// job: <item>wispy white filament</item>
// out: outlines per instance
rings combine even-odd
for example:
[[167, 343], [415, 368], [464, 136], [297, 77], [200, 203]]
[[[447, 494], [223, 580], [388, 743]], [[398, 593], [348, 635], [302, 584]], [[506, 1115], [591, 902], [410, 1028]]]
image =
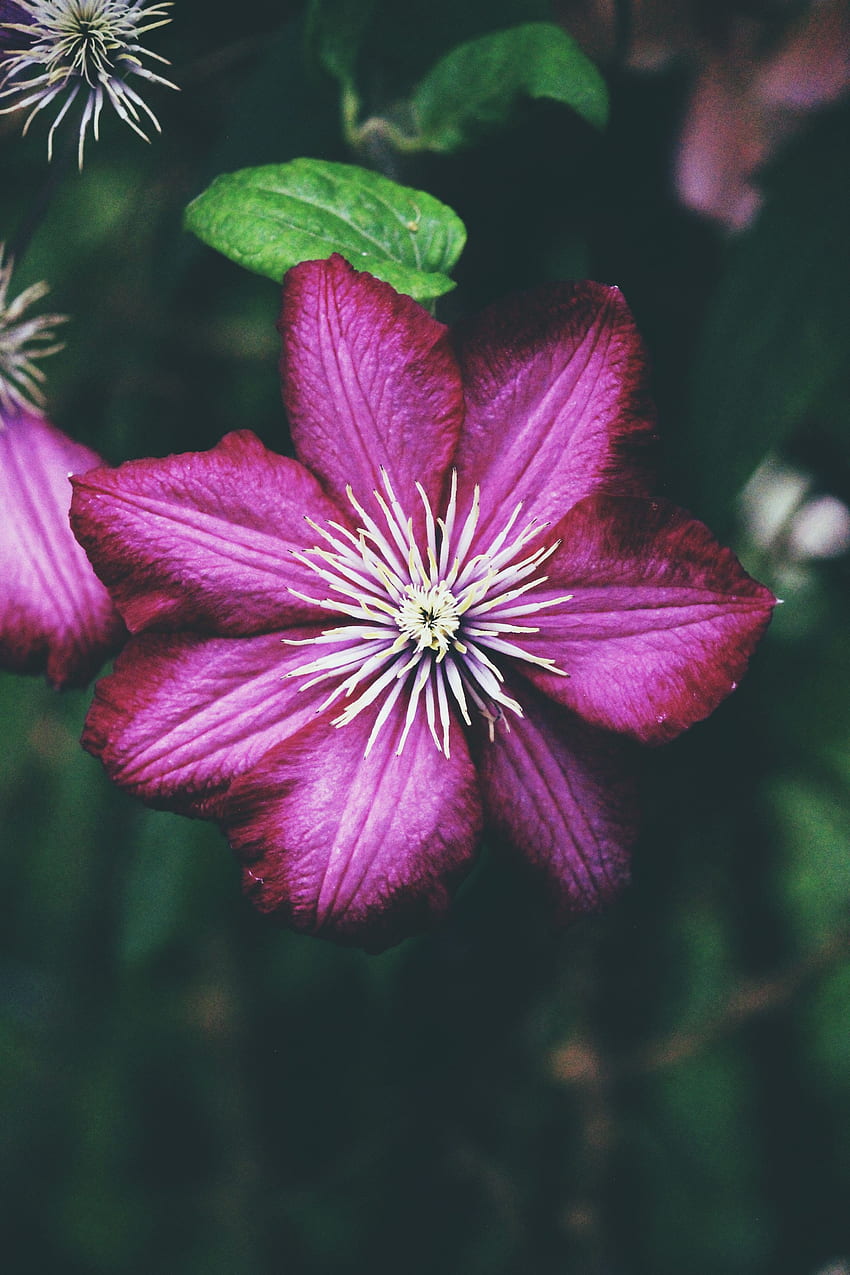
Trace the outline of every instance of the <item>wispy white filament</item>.
[[375, 491], [384, 525], [372, 518], [347, 488], [347, 496], [361, 523], [356, 534], [337, 524], [325, 526], [309, 522], [323, 543], [294, 557], [310, 568], [329, 591], [322, 597], [297, 596], [343, 615], [348, 622], [302, 644], [333, 649], [292, 670], [287, 676], [304, 678], [303, 690], [327, 680], [334, 685], [319, 711], [340, 700], [348, 701], [333, 723], [344, 727], [371, 704], [380, 704], [366, 746], [367, 755], [400, 701], [403, 706], [403, 725], [396, 750], [400, 755], [415, 719], [423, 712], [436, 747], [448, 757], [452, 713], [471, 726], [473, 710], [487, 719], [491, 733], [507, 710], [522, 716], [521, 706], [505, 691], [498, 656], [516, 659], [565, 675], [552, 661], [529, 654], [511, 636], [538, 631], [533, 625], [517, 624], [516, 620], [569, 601], [570, 595], [538, 602], [525, 596], [548, 578], [536, 573], [558, 544], [524, 550], [545, 528], [533, 519], [517, 531], [522, 502], [513, 509], [499, 533], [481, 550], [473, 552], [480, 513], [480, 492], [476, 485], [469, 514], [458, 524], [457, 474], [453, 474], [445, 516], [436, 519], [423, 486], [416, 484], [424, 508], [425, 538], [421, 547], [386, 474], [382, 471], [383, 492]]
[[171, 21], [167, 14], [171, 0], [145, 4], [143, 0], [16, 0], [29, 17], [29, 22], [4, 24], [21, 37], [18, 46], [5, 50], [0, 78], [0, 100], [9, 99], [0, 113], [32, 107], [22, 130], [25, 134], [36, 115], [56, 101], [58, 109], [48, 134], [48, 158], [52, 158], [54, 132], [79, 97], [82, 104], [79, 126], [78, 161], [81, 169], [88, 128], [98, 140], [101, 113], [105, 104], [110, 105], [122, 121], [145, 140], [149, 140], [142, 126], [146, 119], [160, 132], [159, 121], [128, 81], [135, 77], [176, 89], [176, 85], [147, 69], [140, 60], [145, 57], [167, 65], [167, 60], [141, 46], [139, 40], [144, 34]]

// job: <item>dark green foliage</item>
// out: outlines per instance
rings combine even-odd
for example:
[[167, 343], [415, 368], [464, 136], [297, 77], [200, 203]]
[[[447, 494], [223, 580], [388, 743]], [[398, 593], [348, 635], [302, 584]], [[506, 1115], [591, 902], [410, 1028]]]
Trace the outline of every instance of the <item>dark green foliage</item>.
[[486, 35], [457, 47], [440, 60], [414, 89], [411, 104], [415, 131], [422, 148], [449, 153], [468, 145], [486, 131], [508, 121], [519, 97], [554, 100], [572, 108], [583, 118], [600, 128], [607, 121], [608, 99], [603, 77], [570, 36], [554, 24], [531, 23]]

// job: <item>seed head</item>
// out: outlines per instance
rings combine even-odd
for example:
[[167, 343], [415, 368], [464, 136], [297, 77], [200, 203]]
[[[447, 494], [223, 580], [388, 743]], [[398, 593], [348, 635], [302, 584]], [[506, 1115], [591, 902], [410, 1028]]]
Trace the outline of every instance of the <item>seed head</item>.
[[50, 290], [45, 282], [33, 284], [13, 300], [7, 300], [13, 264], [9, 259], [4, 265], [4, 246], [0, 243], [0, 428], [4, 414], [10, 415], [22, 410], [37, 409], [44, 404], [44, 396], [40, 387], [46, 377], [35, 361], [62, 349], [62, 342], [56, 342], [53, 330], [55, 326], [65, 321], [67, 316], [51, 314], [25, 318], [25, 312]]
[[[35, 116], [56, 101], [58, 109], [48, 133], [48, 158], [52, 158], [54, 132], [79, 97], [82, 104], [79, 126], [78, 162], [82, 169], [85, 143], [89, 127], [97, 141], [102, 108], [108, 101], [118, 116], [144, 140], [149, 140], [141, 125], [145, 115], [156, 130], [161, 131], [157, 118], [128, 81], [135, 77], [176, 89], [174, 84], [146, 68], [141, 61], [143, 57], [167, 64], [166, 59], [140, 46], [140, 36], [171, 21], [167, 14], [171, 0], [145, 4], [143, 0], [17, 0], [5, 7], [0, 0], [0, 31], [5, 37], [0, 49], [0, 101], [7, 100], [0, 113], [31, 107], [23, 128], [25, 134]], [[7, 10], [20, 21], [13, 21], [5, 16]]]

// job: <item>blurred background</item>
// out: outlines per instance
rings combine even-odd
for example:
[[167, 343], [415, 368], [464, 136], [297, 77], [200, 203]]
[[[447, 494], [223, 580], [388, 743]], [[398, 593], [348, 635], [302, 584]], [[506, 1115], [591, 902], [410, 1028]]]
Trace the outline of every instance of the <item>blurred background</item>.
[[[366, 1275], [847, 1275], [850, 1270], [850, 325], [849, 6], [776, 0], [559, 3], [553, 13], [600, 62], [612, 94], [611, 124], [602, 135], [556, 104], [529, 103], [508, 126], [455, 157], [350, 153], [341, 136], [337, 87], [306, 52], [303, 5], [278, 1], [176, 0], [172, 24], [149, 37], [183, 91], [145, 90], [164, 130], [148, 147], [109, 117], [81, 175], [61, 157], [47, 169], [43, 119], [21, 141], [19, 116], [0, 116], [0, 240], [17, 235], [48, 192], [45, 212], [15, 282], [51, 281], [49, 308], [70, 314], [65, 350], [47, 364], [50, 419], [110, 460], [211, 446], [227, 430], [249, 426], [279, 450], [288, 446], [277, 381], [276, 288], [204, 248], [181, 230], [182, 209], [218, 172], [305, 155], [368, 163], [451, 204], [466, 222], [470, 241], [438, 316], [448, 322], [509, 291], [556, 278], [591, 277], [622, 286], [650, 348], [659, 413], [661, 491], [705, 520], [784, 601], [742, 687], [708, 722], [641, 760], [644, 818], [631, 887], [608, 912], [556, 932], [532, 892], [490, 846], [442, 929], [375, 958], [276, 930], [241, 901], [236, 866], [215, 828], [148, 810], [115, 789], [77, 743], [89, 694], [50, 692], [40, 680], [0, 674], [0, 840], [5, 883], [0, 902], [0, 1144], [4, 1268], [16, 1275]], [[530, 0], [410, 0], [377, 5], [358, 68], [365, 108], [382, 112], [458, 40], [554, 11]]]

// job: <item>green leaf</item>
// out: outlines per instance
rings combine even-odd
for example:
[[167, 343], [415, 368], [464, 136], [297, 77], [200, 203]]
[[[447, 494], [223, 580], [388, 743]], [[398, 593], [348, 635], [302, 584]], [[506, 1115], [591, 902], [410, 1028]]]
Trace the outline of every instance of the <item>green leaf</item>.
[[422, 300], [442, 295], [456, 286], [446, 273], [454, 266], [465, 244], [466, 230], [454, 211], [431, 196], [355, 166], [310, 159], [298, 159], [289, 163], [246, 169], [218, 177], [186, 210], [185, 225], [200, 239], [244, 267], [280, 282], [286, 271], [303, 260], [325, 259], [337, 251], [358, 269], [366, 270], [412, 297]]
[[594, 65], [565, 31], [551, 23], [535, 22], [492, 33], [460, 45], [441, 59], [415, 88], [411, 104], [420, 147], [448, 153], [471, 143], [480, 133], [506, 122], [521, 96], [551, 99], [567, 105], [596, 127], [603, 127], [607, 120], [608, 96], [604, 81]]

